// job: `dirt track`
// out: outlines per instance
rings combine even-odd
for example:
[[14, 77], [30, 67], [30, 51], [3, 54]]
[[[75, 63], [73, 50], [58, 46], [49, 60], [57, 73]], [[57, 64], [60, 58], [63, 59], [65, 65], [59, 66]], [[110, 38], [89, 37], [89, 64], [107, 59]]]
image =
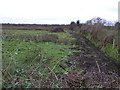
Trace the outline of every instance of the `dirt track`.
[[[69, 66], [74, 67], [74, 69], [73, 71], [68, 73], [68, 74], [63, 76], [63, 87], [89, 87], [87, 88], [96, 87], [115, 88], [119, 88], [120, 86], [120, 64], [114, 60], [113, 60], [104, 53], [103, 52], [98, 49], [100, 48], [95, 47], [91, 42], [82, 35], [78, 35], [74, 34], [74, 36], [76, 39], [76, 43], [77, 47], [71, 48], [72, 49], [79, 50], [81, 52], [72, 53], [74, 54], [69, 57], [69, 61], [65, 63]], [[81, 69], [84, 71], [80, 73], [76, 70]]]

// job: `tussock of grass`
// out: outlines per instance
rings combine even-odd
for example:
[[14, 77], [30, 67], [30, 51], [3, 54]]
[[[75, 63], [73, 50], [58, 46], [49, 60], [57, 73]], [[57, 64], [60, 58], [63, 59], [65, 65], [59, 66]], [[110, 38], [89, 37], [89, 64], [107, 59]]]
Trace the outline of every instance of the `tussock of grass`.
[[109, 43], [104, 47], [101, 49], [109, 55], [109, 56], [117, 60], [119, 60], [118, 53], [118, 52], [117, 48], [113, 46], [114, 45]]

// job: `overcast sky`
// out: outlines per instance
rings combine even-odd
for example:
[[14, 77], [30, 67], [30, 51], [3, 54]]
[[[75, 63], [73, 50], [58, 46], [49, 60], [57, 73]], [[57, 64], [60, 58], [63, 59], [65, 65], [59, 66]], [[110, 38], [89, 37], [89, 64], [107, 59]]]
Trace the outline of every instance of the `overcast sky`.
[[0, 0], [0, 23], [31, 23], [38, 24], [36, 23], [43, 24], [68, 24], [72, 21], [81, 20], [79, 21], [84, 22], [94, 17], [100, 17], [110, 21], [117, 21], [118, 17], [118, 1], [120, 0]]

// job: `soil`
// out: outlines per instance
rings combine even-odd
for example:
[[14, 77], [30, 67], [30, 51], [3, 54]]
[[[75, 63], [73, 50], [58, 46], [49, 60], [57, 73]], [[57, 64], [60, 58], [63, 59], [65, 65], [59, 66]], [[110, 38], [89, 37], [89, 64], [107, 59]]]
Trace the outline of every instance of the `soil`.
[[[66, 62], [66, 64], [70, 67], [74, 67], [74, 68], [71, 72], [67, 72], [69, 73], [63, 75], [62, 82], [63, 87], [74, 88], [82, 87], [93, 88], [93, 87], [100, 88], [119, 88], [120, 86], [120, 63], [115, 60], [114, 60], [108, 56], [93, 44], [87, 39], [82, 35], [78, 34], [80, 35], [73, 34], [75, 35], [72, 36], [76, 38], [76, 47], [70, 49], [78, 50], [81, 52], [76, 52], [71, 55], [68, 60], [70, 61]], [[76, 71], [80, 69], [83, 72]]]

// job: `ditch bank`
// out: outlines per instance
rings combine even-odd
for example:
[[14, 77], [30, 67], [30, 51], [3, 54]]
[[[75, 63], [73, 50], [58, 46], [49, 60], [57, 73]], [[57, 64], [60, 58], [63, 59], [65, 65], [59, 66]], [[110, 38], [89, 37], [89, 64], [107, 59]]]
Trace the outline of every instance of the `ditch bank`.
[[80, 87], [89, 88], [119, 88], [120, 86], [120, 63], [115, 60], [113, 60], [109, 57], [103, 52], [92, 43], [86, 38], [81, 34], [77, 35], [78, 34], [72, 33], [73, 37], [76, 38], [76, 43], [75, 41], [76, 47], [70, 49], [79, 51], [80, 52], [76, 52], [71, 55], [70, 56], [68, 59], [69, 61], [65, 63], [70, 67], [73, 67], [73, 70], [72, 70], [66, 74], [63, 75], [62, 82], [63, 87], [74, 88], [82, 88]]

